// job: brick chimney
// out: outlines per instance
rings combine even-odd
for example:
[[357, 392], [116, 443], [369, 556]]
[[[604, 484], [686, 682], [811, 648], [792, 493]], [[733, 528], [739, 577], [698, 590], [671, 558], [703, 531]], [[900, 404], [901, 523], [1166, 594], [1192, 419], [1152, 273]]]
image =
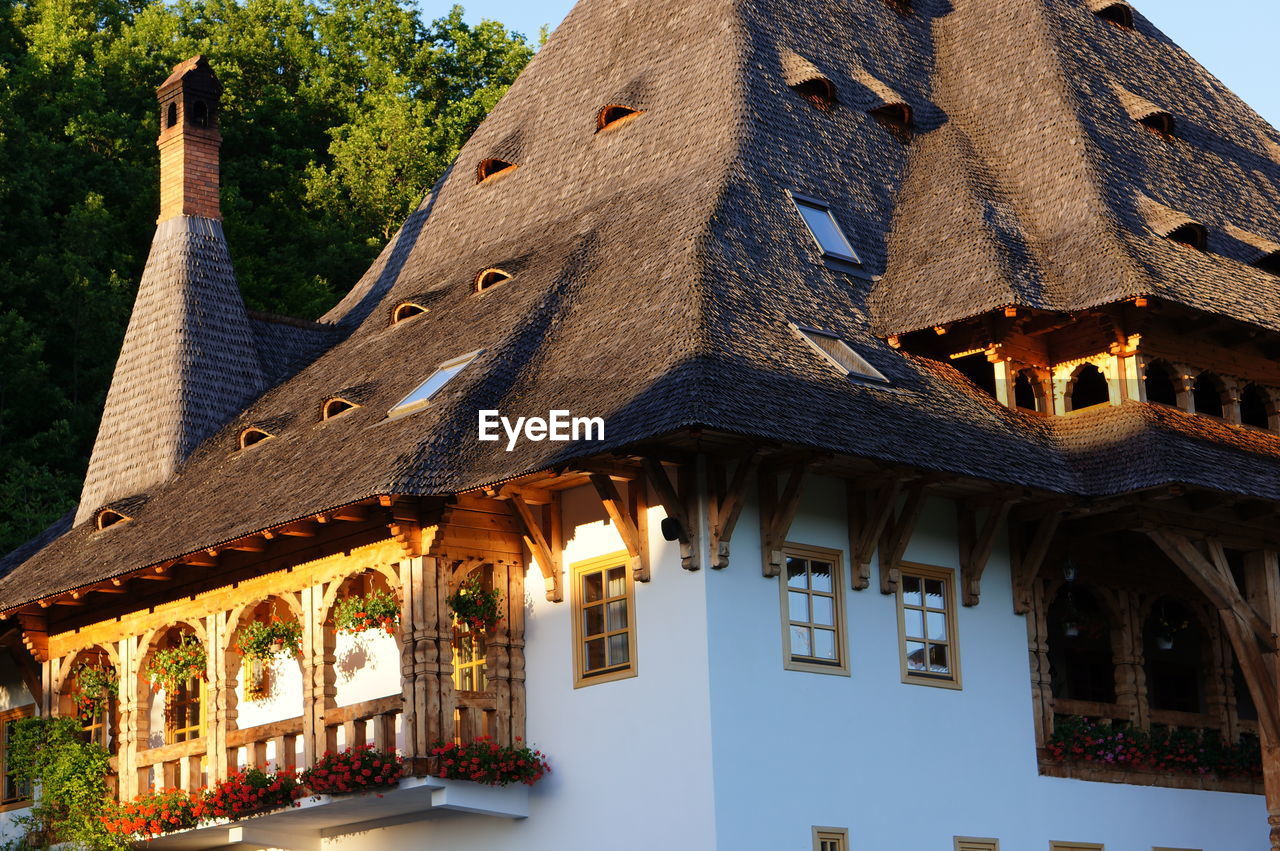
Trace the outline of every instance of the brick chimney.
[[157, 143], [160, 151], [160, 211], [158, 222], [181, 215], [221, 220], [219, 197], [220, 174], [219, 157], [221, 138], [218, 128], [218, 114], [222, 87], [205, 57], [196, 56], [175, 66], [172, 73], [157, 90], [160, 107], [161, 130]]

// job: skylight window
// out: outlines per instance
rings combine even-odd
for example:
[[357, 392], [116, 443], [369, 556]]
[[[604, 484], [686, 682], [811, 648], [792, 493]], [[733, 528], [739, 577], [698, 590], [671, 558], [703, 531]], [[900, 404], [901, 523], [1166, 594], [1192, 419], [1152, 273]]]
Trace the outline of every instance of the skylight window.
[[857, 378], [884, 383], [888, 383], [887, 379], [837, 335], [831, 332], [799, 326], [792, 323], [791, 328], [820, 355], [844, 374]]
[[815, 199], [804, 198], [793, 193], [791, 198], [809, 230], [826, 257], [854, 264], [861, 264], [860, 259], [835, 219], [828, 205]]
[[389, 410], [389, 416], [398, 416], [414, 412], [426, 406], [432, 398], [469, 364], [484, 351], [478, 350], [442, 363], [424, 382]]

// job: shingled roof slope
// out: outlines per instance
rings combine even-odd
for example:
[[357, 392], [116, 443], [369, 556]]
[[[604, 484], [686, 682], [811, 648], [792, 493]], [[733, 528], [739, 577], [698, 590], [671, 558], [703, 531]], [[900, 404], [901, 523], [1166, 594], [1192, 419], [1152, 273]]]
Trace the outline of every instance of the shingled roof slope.
[[138, 494], [170, 478], [190, 452], [261, 393], [267, 386], [253, 330], [245, 310], [219, 220], [177, 215], [158, 225], [109, 391], [76, 516], [79, 524], [110, 501]]
[[[1280, 239], [1280, 165], [1267, 151], [1277, 132], [1140, 14], [1131, 30], [1102, 20], [1080, 0], [1001, 0], [998, 11], [983, 1], [960, 6], [936, 19], [933, 90], [953, 129], [954, 149], [941, 142], [913, 154], [912, 180], [945, 182], [960, 162], [968, 173], [990, 175], [996, 195], [1006, 200], [1020, 228], [1002, 255], [952, 245], [957, 259], [950, 269], [920, 246], [938, 237], [938, 222], [914, 204], [937, 205], [942, 197], [906, 196], [894, 225], [893, 243], [915, 248], [895, 255], [871, 302], [877, 330], [891, 335], [967, 318], [1011, 295], [1008, 304], [1061, 311], [1078, 311], [1140, 295], [1150, 295], [1273, 330], [1280, 330], [1280, 278], [1249, 266], [1227, 229], [1236, 226], [1271, 239]], [[1150, 198], [1209, 228], [1208, 252], [1200, 252], [1164, 239], [1145, 214], [1142, 198]], [[990, 238], [992, 224], [980, 206], [948, 230], [972, 242]], [[1176, 131], [1168, 137], [1149, 131], [1136, 121], [1155, 110], [1173, 113]], [[920, 300], [921, 281], [947, 276], [945, 292]]]
[[[1131, 240], [1164, 243], [1146, 231], [1126, 237], [1118, 210], [1141, 189], [1121, 174], [1115, 198], [1099, 185], [1101, 159], [1078, 113], [1061, 52], [1069, 15], [1081, 29], [1098, 25], [1081, 0], [1004, 0], [999, 5], [916, 0], [908, 17], [880, 0], [815, 0], [802, 4], [763, 0], [582, 0], [459, 154], [458, 161], [343, 302], [325, 317], [348, 335], [296, 375], [268, 391], [211, 437], [125, 522], [98, 533], [82, 522], [0, 581], [0, 605], [17, 605], [378, 494], [448, 494], [505, 480], [694, 425], [1064, 493], [1110, 492], [1129, 483], [1088, 462], [1090, 449], [1070, 428], [1002, 407], [947, 365], [896, 351], [872, 331], [892, 310], [907, 311], [918, 296], [935, 312], [1027, 301], [1052, 306], [1094, 284], [1107, 299], [1148, 286]], [[504, 416], [543, 416], [553, 408], [606, 418], [606, 440], [575, 444], [477, 441], [477, 409], [499, 409]], [[850, 276], [826, 266], [787, 192], [826, 199], [862, 259], [862, 272]], [[1142, 418], [1127, 423], [1143, 482], [1178, 481], [1182, 467], [1168, 463], [1168, 440], [1216, 441]], [[855, 102], [860, 74], [882, 81], [913, 108], [919, 135], [907, 145]], [[884, 385], [842, 377], [793, 330], [792, 323], [837, 333], [889, 380]], [[781, 70], [790, 56], [814, 57], [840, 94], [841, 107], [824, 112], [789, 88]], [[389, 419], [386, 412], [444, 362], [474, 350], [482, 353], [418, 413]], [[1249, 454], [1263, 470], [1256, 483], [1247, 464], [1217, 470], [1222, 489], [1270, 494], [1273, 459], [1265, 452]], [[945, 177], [961, 222], [929, 223], [930, 181]], [[616, 129], [596, 133], [599, 109], [628, 100], [646, 111]], [[1052, 164], [1039, 196], [1018, 185], [1017, 170], [1039, 155]], [[477, 184], [476, 163], [514, 150], [519, 168]], [[322, 420], [323, 400], [356, 389], [359, 408]], [[274, 438], [239, 451], [240, 429], [271, 422]], [[947, 257], [919, 248], [912, 229], [954, 242]], [[477, 294], [476, 275], [497, 266], [514, 277]], [[431, 310], [393, 326], [393, 306], [409, 299]], [[1024, 88], [1026, 107], [990, 96]], [[1043, 115], [1061, 131], [1044, 133]]]

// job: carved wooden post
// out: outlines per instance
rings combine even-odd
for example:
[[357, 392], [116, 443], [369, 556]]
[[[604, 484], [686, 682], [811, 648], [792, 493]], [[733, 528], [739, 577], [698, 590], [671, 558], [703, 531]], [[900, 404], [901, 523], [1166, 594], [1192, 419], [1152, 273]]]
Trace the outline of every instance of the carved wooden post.
[[404, 597], [401, 624], [402, 682], [404, 705], [405, 751], [408, 756], [426, 757], [434, 741], [451, 738], [454, 701], [450, 680], [452, 671], [451, 646], [451, 627], [445, 602], [448, 592], [450, 567], [444, 559], [428, 556], [408, 559], [399, 565]]
[[324, 627], [327, 613], [323, 610], [325, 602], [325, 586], [313, 585], [302, 589], [300, 598], [303, 615], [302, 659], [303, 719], [303, 761], [310, 767], [327, 748], [324, 714], [326, 709], [335, 703], [336, 683], [325, 673], [332, 670], [336, 656], [334, 637]]
[[1145, 722], [1145, 678], [1142, 668], [1143, 662], [1141, 632], [1139, 617], [1139, 601], [1137, 595], [1127, 590], [1120, 590], [1115, 595], [1116, 622], [1112, 626], [1111, 644], [1114, 662], [1116, 703], [1128, 710], [1130, 724], [1141, 725]]
[[[524, 582], [527, 565], [512, 564], [508, 572], [506, 599], [510, 678], [509, 733], [511, 739], [526, 738], [525, 644], [524, 635], [525, 621]], [[641, 523], [642, 534], [647, 535], [647, 524]], [[640, 507], [640, 516], [645, 514], [643, 503]]]
[[129, 636], [117, 641], [119, 659], [117, 707], [118, 717], [118, 742], [117, 753], [118, 791], [121, 800], [129, 800], [139, 793], [136, 760], [138, 748], [138, 738], [137, 721], [139, 712], [138, 685], [140, 674], [136, 657], [138, 652], [136, 636]]
[[1026, 625], [1029, 648], [1032, 690], [1032, 700], [1037, 749], [1045, 747], [1051, 737], [1053, 728], [1053, 705], [1048, 648], [1048, 602], [1041, 582], [1036, 582], [1031, 590], [1031, 605], [1026, 615]]
[[228, 647], [235, 625], [229, 622], [230, 612], [218, 612], [205, 617], [205, 627], [208, 641], [207, 652], [207, 708], [203, 734], [206, 738], [206, 758], [210, 784], [226, 777], [228, 772], [228, 751], [227, 747], [228, 731], [236, 715], [234, 684], [230, 677], [228, 658]]
[[[1247, 553], [1245, 561], [1245, 578], [1248, 600], [1274, 629], [1280, 626], [1280, 559], [1275, 549]], [[1270, 849], [1280, 851], [1280, 740], [1264, 721], [1267, 713], [1259, 712], [1265, 794], [1270, 832]], [[1263, 653], [1264, 664], [1273, 684], [1280, 683], [1280, 660], [1277, 653]]]
[[[489, 681], [489, 687], [494, 695], [498, 718], [509, 717], [511, 693], [510, 645], [509, 594], [508, 583], [509, 567], [506, 561], [492, 564], [492, 586], [503, 594], [503, 618], [486, 637], [486, 676]], [[510, 723], [500, 723], [491, 733], [499, 744], [509, 744], [511, 739]]]

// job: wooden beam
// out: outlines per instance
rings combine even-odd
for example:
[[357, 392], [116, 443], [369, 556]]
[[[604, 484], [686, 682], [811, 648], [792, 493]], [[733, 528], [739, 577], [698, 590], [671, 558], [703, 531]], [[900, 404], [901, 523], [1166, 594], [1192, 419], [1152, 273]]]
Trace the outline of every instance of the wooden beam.
[[1063, 518], [1060, 510], [1043, 517], [1036, 523], [1030, 539], [1024, 549], [1020, 531], [1020, 524], [1011, 524], [1010, 529], [1010, 542], [1013, 559], [1014, 595], [1014, 611], [1018, 614], [1026, 614], [1030, 611], [1032, 588], [1039, 574]]
[[758, 475], [760, 525], [761, 529], [762, 572], [765, 577], [778, 577], [786, 560], [783, 551], [786, 539], [798, 508], [808, 462], [793, 463], [780, 496], [777, 491], [779, 472], [776, 467], [761, 468]]
[[182, 559], [183, 563], [200, 567], [212, 567], [218, 565], [217, 557], [206, 552], [189, 554]]
[[711, 568], [724, 569], [729, 565], [730, 543], [746, 499], [746, 490], [748, 481], [758, 468], [760, 461], [760, 452], [750, 452], [743, 456], [737, 463], [732, 480], [726, 486], [723, 480], [723, 469], [717, 464], [709, 468], [712, 480], [709, 507], [709, 545]]
[[963, 605], [970, 607], [979, 605], [981, 580], [992, 551], [998, 530], [1005, 522], [1013, 503], [1009, 500], [999, 500], [990, 506], [981, 529], [977, 528], [975, 510], [961, 501], [956, 502], [959, 533], [962, 597]]
[[646, 457], [644, 463], [648, 484], [653, 490], [668, 517], [675, 522], [677, 539], [680, 544], [682, 567], [687, 570], [699, 570], [695, 543], [697, 531], [687, 506], [672, 482], [662, 462], [656, 458]]
[[330, 513], [331, 519], [339, 521], [350, 522], [362, 522], [369, 519], [369, 511], [366, 505], [351, 505], [336, 509]]
[[260, 553], [265, 551], [267, 547], [264, 539], [254, 537], [244, 539], [229, 544], [227, 548], [233, 550]]
[[852, 479], [846, 482], [846, 491], [851, 560], [851, 578], [853, 590], [864, 590], [870, 586], [870, 566], [876, 547], [893, 515], [903, 486], [903, 480], [897, 476], [869, 491]]
[[593, 459], [580, 462], [570, 462], [570, 468], [577, 469], [589, 474], [600, 474], [624, 481], [630, 481], [643, 476], [643, 470], [637, 465], [616, 461], [611, 461], [600, 459]]
[[277, 530], [281, 535], [297, 537], [315, 537], [318, 531], [317, 524], [312, 521], [300, 521], [281, 528]]
[[879, 555], [880, 581], [881, 594], [896, 594], [900, 580], [900, 565], [923, 508], [927, 481], [916, 481], [908, 487], [905, 502], [893, 521], [886, 525], [882, 533]]
[[629, 505], [624, 502], [613, 481], [609, 476], [601, 473], [591, 473], [590, 480], [625, 546], [628, 551], [633, 578], [637, 581], [648, 582], [650, 578], [647, 550], [647, 542], [641, 539], [636, 520], [631, 514]]
[[543, 575], [547, 601], [560, 602], [564, 601], [563, 572], [559, 565], [560, 559], [555, 556], [533, 515], [531, 509], [519, 494], [511, 494], [507, 499], [512, 515], [519, 527], [525, 543], [536, 560]]
[[1218, 610], [1233, 612], [1246, 624], [1258, 642], [1269, 652], [1276, 652], [1280, 647], [1272, 625], [1244, 598], [1230, 573], [1221, 544], [1215, 540], [1208, 541], [1209, 558], [1205, 557], [1185, 535], [1165, 529], [1150, 529], [1147, 533], [1152, 540]]

